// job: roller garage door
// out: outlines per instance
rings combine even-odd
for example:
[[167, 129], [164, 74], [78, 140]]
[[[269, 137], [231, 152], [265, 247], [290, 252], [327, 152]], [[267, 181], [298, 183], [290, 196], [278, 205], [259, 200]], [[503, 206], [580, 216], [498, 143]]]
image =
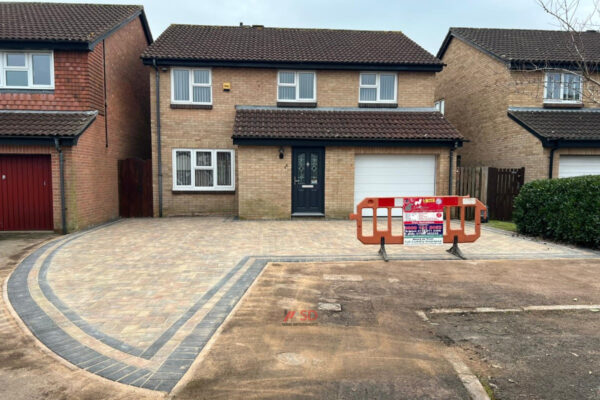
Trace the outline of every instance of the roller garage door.
[[600, 175], [600, 156], [560, 156], [559, 163], [559, 177], [561, 178], [586, 175]]
[[0, 154], [0, 231], [31, 230], [53, 230], [52, 200], [51, 164], [50, 155], [14, 155]]
[[[434, 155], [355, 155], [355, 175], [354, 202], [355, 210], [357, 204], [366, 197], [426, 196], [435, 196], [435, 172], [436, 161]], [[396, 210], [394, 215], [401, 215], [400, 210]]]

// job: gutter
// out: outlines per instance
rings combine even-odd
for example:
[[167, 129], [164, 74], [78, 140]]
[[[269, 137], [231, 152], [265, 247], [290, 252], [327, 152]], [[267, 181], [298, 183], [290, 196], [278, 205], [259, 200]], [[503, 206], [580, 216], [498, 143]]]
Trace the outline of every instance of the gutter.
[[64, 157], [60, 143], [60, 139], [54, 138], [54, 144], [59, 156], [60, 185], [61, 207], [61, 215], [62, 233], [67, 235], [66, 210], [65, 190], [64, 173]]
[[158, 67], [156, 63], [156, 58], [154, 58], [152, 64], [156, 72], [155, 79], [156, 117], [157, 143], [157, 161], [158, 187], [159, 217], [163, 217], [163, 197], [162, 166], [161, 130], [160, 109], [160, 73]]

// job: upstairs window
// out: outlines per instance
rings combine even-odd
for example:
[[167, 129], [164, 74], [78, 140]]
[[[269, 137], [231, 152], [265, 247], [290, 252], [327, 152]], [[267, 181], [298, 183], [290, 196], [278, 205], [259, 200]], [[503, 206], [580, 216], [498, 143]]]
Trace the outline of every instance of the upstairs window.
[[545, 76], [544, 95], [544, 102], [550, 103], [554, 102], [563, 103], [580, 103], [582, 100], [582, 77], [579, 75], [571, 73], [547, 72]]
[[0, 51], [0, 89], [54, 89], [54, 73], [53, 52], [28, 52], [12, 51]]
[[198, 149], [173, 149], [173, 190], [180, 191], [231, 191], [235, 190], [234, 165], [234, 150]]
[[441, 99], [437, 101], [435, 101], [434, 105], [435, 109], [441, 113], [443, 116], [445, 112], [445, 99]]
[[212, 81], [210, 69], [187, 69], [173, 68], [171, 77], [172, 85], [172, 103], [177, 104], [189, 104], [212, 105]]
[[359, 101], [361, 103], [397, 103], [397, 94], [396, 73], [376, 73], [366, 72], [360, 74]]
[[278, 90], [277, 101], [282, 102], [316, 102], [316, 81], [314, 72], [304, 71], [278, 71]]

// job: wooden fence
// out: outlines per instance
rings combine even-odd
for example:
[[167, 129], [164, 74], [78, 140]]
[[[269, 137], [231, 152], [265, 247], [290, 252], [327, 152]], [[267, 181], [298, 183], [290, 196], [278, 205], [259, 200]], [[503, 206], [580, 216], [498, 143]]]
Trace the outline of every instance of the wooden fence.
[[[460, 195], [469, 195], [477, 198], [487, 205], [489, 218], [506, 221], [511, 220], [514, 200], [524, 182], [524, 168], [516, 169], [501, 169], [489, 167], [459, 167], [457, 169], [455, 194]], [[472, 220], [474, 217], [473, 210], [467, 209], [466, 219]]]
[[128, 218], [133, 217], [153, 217], [152, 183], [152, 165], [151, 160], [143, 160], [135, 158], [131, 158], [118, 161], [119, 187], [119, 208], [120, 216]]
[[488, 208], [491, 219], [506, 221], [511, 221], [514, 201], [524, 183], [525, 168], [515, 169], [507, 169], [489, 168], [488, 195]]
[[[456, 195], [467, 195], [478, 198], [482, 203], [487, 204], [488, 194], [488, 167], [460, 167], [457, 169], [456, 182]], [[474, 217], [474, 210], [468, 207], [465, 211], [465, 218], [471, 221]]]

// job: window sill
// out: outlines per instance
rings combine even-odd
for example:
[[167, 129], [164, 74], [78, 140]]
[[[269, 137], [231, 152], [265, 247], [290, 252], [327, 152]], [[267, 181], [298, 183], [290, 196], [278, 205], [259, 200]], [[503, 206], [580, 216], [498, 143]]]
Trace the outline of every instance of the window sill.
[[316, 108], [317, 106], [317, 102], [292, 102], [278, 101], [277, 103], [277, 107], [288, 107], [307, 108]]
[[40, 94], [54, 94], [54, 88], [37, 89], [33, 88], [0, 88], [0, 93], [13, 93], [17, 94], [21, 93]]
[[172, 189], [172, 193], [175, 194], [235, 194], [236, 190], [192, 190]]
[[584, 107], [583, 102], [564, 102], [558, 101], [554, 102], [544, 101], [543, 106], [545, 108], [580, 108]]
[[398, 104], [396, 103], [359, 103], [358, 106], [360, 108], [398, 108]]
[[181, 104], [171, 103], [170, 106], [171, 109], [206, 109], [210, 110], [214, 107], [210, 104]]

